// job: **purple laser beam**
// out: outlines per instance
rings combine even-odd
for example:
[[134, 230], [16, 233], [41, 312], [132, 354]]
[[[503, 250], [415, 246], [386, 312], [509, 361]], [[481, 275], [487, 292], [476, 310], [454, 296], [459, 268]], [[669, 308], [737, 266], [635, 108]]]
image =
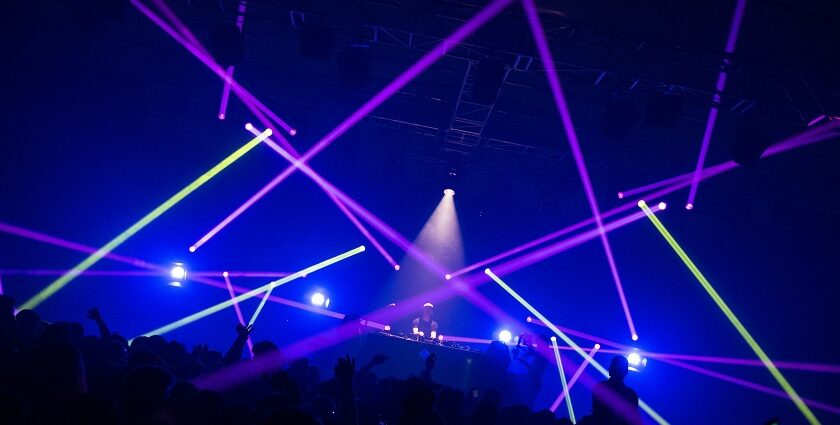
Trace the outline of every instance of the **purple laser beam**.
[[555, 105], [560, 115], [564, 128], [586, 195], [593, 217], [600, 233], [600, 237], [621, 304], [629, 329], [634, 340], [638, 338], [620, 278], [609, 242], [603, 226], [601, 215], [576, 133], [569, 109], [565, 98], [562, 89], [539, 17], [533, 0], [523, 0], [523, 4], [526, 14], [540, 57], [546, 68], [546, 75], [555, 101]]
[[[59, 238], [6, 223], [0, 221], [0, 232], [11, 234], [25, 238], [87, 254], [95, 252], [96, 248]], [[169, 274], [169, 269], [143, 260], [113, 253], [109, 253], [104, 258], [142, 268], [155, 271], [162, 274]], [[344, 314], [323, 309], [319, 309], [307, 304], [294, 301], [272, 295], [269, 300], [273, 302], [335, 318], [340, 320], [344, 318]], [[188, 274], [188, 280], [221, 288], [226, 288], [226, 284], [205, 277]], [[250, 277], [274, 277], [272, 276], [261, 276], [267, 272], [237, 272]], [[251, 290], [234, 285], [234, 291], [241, 294]]]
[[[563, 401], [567, 395], [572, 389], [574, 385], [580, 377], [586, 367], [589, 363], [588, 359], [585, 359], [578, 368], [572, 376], [569, 381], [567, 385], [567, 389], [561, 392], [552, 404], [549, 410], [555, 412], [559, 406]], [[590, 358], [598, 351], [598, 348], [592, 348], [588, 354]]]
[[[713, 104], [710, 110], [705, 129], [698, 158], [690, 188], [688, 199], [686, 205], [686, 209], [693, 209], [697, 191], [700, 181], [700, 176], [704, 166], [711, 139], [715, 126], [718, 114], [718, 108], [717, 106], [720, 102], [720, 97], [725, 88], [727, 73], [726, 69], [730, 63], [730, 58], [723, 59], [723, 67], [719, 73], [713, 97]], [[740, 27], [743, 20], [744, 11], [746, 6], [746, 0], [737, 0], [734, 14], [732, 19], [725, 49], [726, 53], [731, 55], [734, 52]]]
[[[238, 320], [240, 325], [244, 327], [248, 326], [244, 319], [244, 317], [240, 308], [239, 304], [236, 300], [236, 296], [233, 289], [233, 286], [229, 277], [229, 273], [224, 271], [223, 276], [230, 297], [232, 301], [236, 316]], [[250, 334], [246, 341], [249, 352], [250, 359], [254, 357], [253, 348], [253, 343]]]
[[[221, 120], [225, 119], [229, 99], [231, 88], [231, 81], [233, 78], [235, 67], [230, 65], [226, 70], [226, 76], [223, 87], [223, 91], [220, 106], [218, 117]], [[236, 26], [241, 34], [243, 32], [244, 22], [244, 18], [246, 10], [246, 1], [241, 0], [237, 8], [238, 14], [236, 21]]]
[[[718, 379], [723, 381], [732, 383], [740, 386], [788, 400], [789, 396], [783, 391], [772, 388], [708, 369], [676, 360], [668, 359], [659, 359], [663, 362], [691, 371]], [[809, 406], [818, 409], [835, 414], [840, 415], [840, 407], [838, 407], [810, 399], [802, 398], [802, 401]]]
[[[214, 67], [215, 63], [204, 48], [192, 34], [189, 30], [161, 0], [155, 0], [157, 5], [179, 30], [182, 36], [178, 35], [175, 30], [164, 22], [152, 12], [146, 9], [140, 10], [208, 66], [215, 70], [218, 66]], [[280, 124], [284, 124], [279, 118], [254, 98], [249, 101], [250, 94], [237, 91], [237, 95], [241, 97], [246, 106], [256, 115], [261, 122], [272, 129], [286, 149], [298, 156], [297, 152], [268, 121], [268, 120], [259, 110], [262, 105], [262, 110]], [[398, 269], [396, 263], [379, 243], [344, 206], [339, 204], [331, 197], [331, 198], [361, 232], [394, 268]], [[226, 220], [216, 226], [213, 230], [190, 247], [190, 252], [194, 252], [205, 242], [222, 228], [230, 220]], [[247, 204], [257, 201], [253, 197]], [[278, 184], [283, 179], [276, 179]], [[294, 135], [294, 130], [289, 131]], [[226, 82], [230, 83], [230, 78]]]
[[[131, 0], [131, 4], [174, 39], [181, 44], [192, 54], [209, 68], [221, 79], [225, 82], [226, 76], [226, 72], [212, 58], [206, 50], [197, 48], [181, 34], [177, 32], [146, 6], [138, 0]], [[241, 98], [246, 102], [250, 102], [257, 105], [268, 113], [270, 110], [237, 82], [231, 78], [231, 88], [235, 94]], [[187, 33], [188, 29], [177, 21], [177, 18], [166, 5], [161, 2], [158, 5], [162, 11], [171, 18], [174, 18], [173, 22], [177, 22], [181, 31]], [[281, 127], [290, 134], [294, 135], [296, 132], [288, 123], [271, 113]]]
[[[495, 0], [444, 40], [365, 103], [320, 140], [302, 156], [298, 160], [305, 163], [350, 129], [367, 115], [433, 64], [453, 47], [459, 43], [507, 7], [514, 0]], [[295, 171], [296, 167], [292, 165], [279, 174], [241, 206], [228, 216], [205, 236], [200, 239], [201, 243], [205, 243], [274, 187]]]
[[[762, 154], [762, 158], [773, 156], [785, 152], [835, 137], [837, 134], [833, 133], [840, 124], [840, 122], [834, 121], [818, 127], [817, 127], [787, 138], [772, 145]], [[633, 189], [623, 191], [624, 198], [633, 195], [646, 192], [673, 183], [682, 183], [687, 181], [690, 183], [694, 173], [690, 172], [673, 177], [657, 182]], [[717, 165], [730, 164], [726, 170], [738, 167], [734, 162], [730, 161]], [[704, 172], [715, 167], [715, 166], [704, 168]]]

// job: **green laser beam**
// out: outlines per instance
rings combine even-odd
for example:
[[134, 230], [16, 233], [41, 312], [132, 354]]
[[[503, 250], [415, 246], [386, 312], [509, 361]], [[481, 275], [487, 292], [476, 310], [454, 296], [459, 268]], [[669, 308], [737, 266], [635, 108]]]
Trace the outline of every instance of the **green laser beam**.
[[74, 267], [54, 281], [23, 304], [20, 309], [32, 309], [53, 295], [86, 270], [92, 266], [131, 237], [160, 216], [227, 167], [256, 146], [273, 133], [268, 129], [248, 142], [160, 205]]
[[254, 312], [251, 318], [248, 323], [249, 325], [253, 325], [255, 321], [261, 312], [270, 296], [272, 291], [274, 287], [269, 287], [267, 291], [266, 291], [257, 308]]
[[361, 246], [341, 254], [274, 281], [230, 299], [212, 306], [205, 309], [143, 334], [141, 336], [161, 335], [189, 324], [222, 310], [242, 301], [256, 296], [264, 292], [270, 291], [274, 288], [338, 262], [365, 251], [365, 246]]
[[[609, 377], [609, 372], [564, 333], [554, 325], [543, 315], [496, 275], [488, 268], [485, 273], [524, 307], [535, 316], [566, 343], [573, 348], [573, 350], [590, 363], [605, 377]], [[668, 425], [668, 422], [648, 405], [639, 398], [639, 407], [654, 419], [659, 425]]]
[[557, 364], [562, 386], [569, 415], [569, 419], [574, 423], [577, 423], [575, 415], [572, 404], [570, 399], [570, 395], [560, 354], [556, 339], [552, 340], [552, 346]]
[[645, 213], [653, 224], [688, 268], [747, 343], [782, 388], [788, 395], [810, 424], [814, 425], [820, 422], [763, 350], [701, 272], [661, 222], [648, 207], [644, 201], [639, 201], [638, 205]]

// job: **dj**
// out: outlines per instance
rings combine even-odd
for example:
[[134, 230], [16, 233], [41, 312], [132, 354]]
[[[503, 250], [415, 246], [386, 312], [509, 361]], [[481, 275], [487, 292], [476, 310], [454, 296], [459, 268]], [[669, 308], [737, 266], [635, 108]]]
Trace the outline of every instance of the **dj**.
[[432, 338], [436, 338], [438, 325], [432, 318], [434, 311], [434, 306], [430, 303], [423, 304], [422, 317], [416, 318], [412, 321], [413, 334], [422, 333], [425, 337]]

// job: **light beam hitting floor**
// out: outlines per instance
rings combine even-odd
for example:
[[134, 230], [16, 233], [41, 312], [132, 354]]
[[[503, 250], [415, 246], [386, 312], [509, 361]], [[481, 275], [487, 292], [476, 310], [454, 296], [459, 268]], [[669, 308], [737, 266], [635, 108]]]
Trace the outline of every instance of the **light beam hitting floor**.
[[732, 324], [754, 352], [762, 361], [770, 373], [788, 395], [810, 424], [819, 424], [820, 422], [782, 374], [728, 306], [715, 290], [657, 217], [652, 213], [644, 201], [639, 201], [638, 205], [645, 213], [653, 224], [684, 263]]

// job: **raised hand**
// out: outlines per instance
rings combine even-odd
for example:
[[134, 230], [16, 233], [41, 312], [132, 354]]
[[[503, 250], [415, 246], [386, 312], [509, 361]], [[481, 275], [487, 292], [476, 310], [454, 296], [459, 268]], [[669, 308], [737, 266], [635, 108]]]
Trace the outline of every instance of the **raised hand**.
[[355, 371], [355, 366], [356, 360], [347, 355], [343, 358], [339, 358], [334, 369], [335, 376], [338, 381], [343, 384], [348, 384], [352, 383]]
[[93, 307], [89, 309], [88, 309], [86, 317], [89, 319], [93, 320], [98, 322], [98, 321], [102, 320], [102, 317], [100, 312], [98, 308], [97, 307]]
[[253, 324], [250, 324], [246, 326], [244, 326], [241, 324], [237, 324], [236, 327], [236, 331], [239, 337], [245, 339], [252, 333], [253, 329]]

